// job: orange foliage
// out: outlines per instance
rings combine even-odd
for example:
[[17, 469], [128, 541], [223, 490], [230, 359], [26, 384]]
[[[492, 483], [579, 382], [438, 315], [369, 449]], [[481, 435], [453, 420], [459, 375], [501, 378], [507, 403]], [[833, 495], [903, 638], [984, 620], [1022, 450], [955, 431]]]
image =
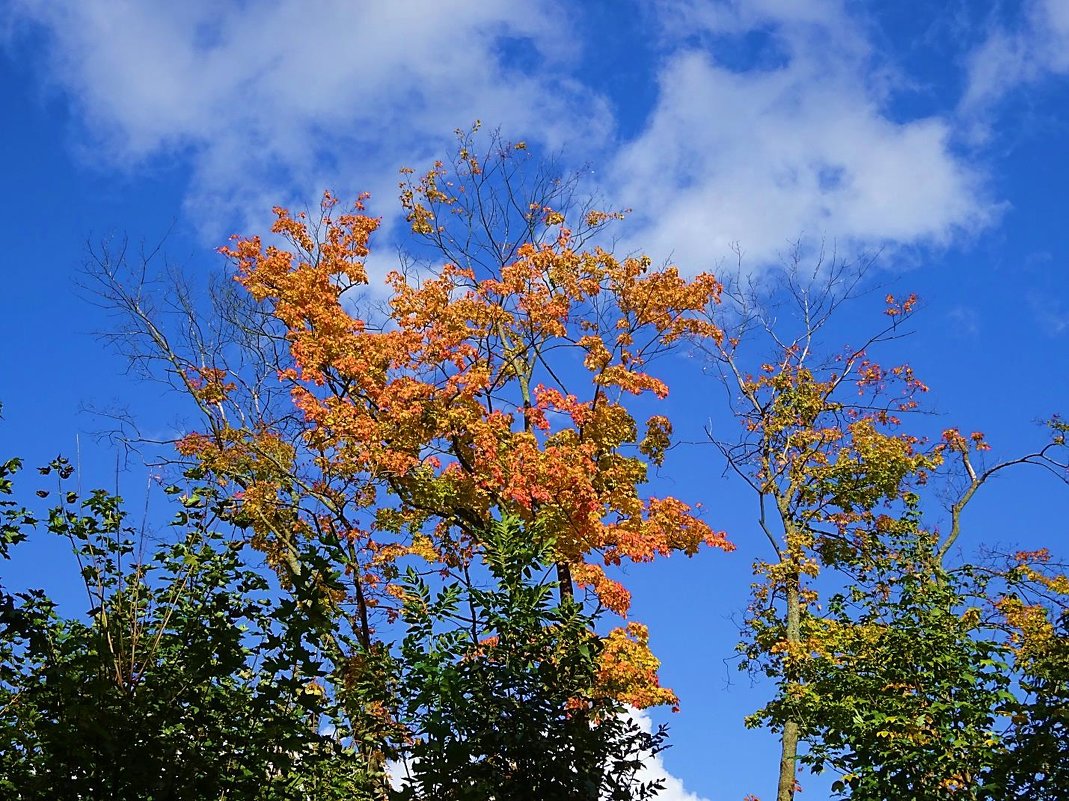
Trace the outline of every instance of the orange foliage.
[[[284, 325], [295, 367], [279, 374], [304, 420], [303, 439], [313, 463], [263, 476], [256, 492], [243, 495], [253, 526], [277, 523], [270, 485], [282, 494], [287, 475], [307, 470], [299, 479], [329, 509], [370, 515], [369, 536], [394, 536], [404, 546], [368, 560], [364, 581], [383, 585], [380, 599], [391, 595], [382, 555], [418, 553], [447, 567], [465, 562], [478, 550], [478, 534], [495, 515], [508, 513], [539, 522], [556, 545], [558, 559], [578, 584], [590, 588], [604, 606], [626, 616], [630, 595], [602, 569], [625, 560], [642, 562], [677, 551], [692, 555], [703, 545], [731, 549], [723, 534], [712, 531], [685, 502], [641, 496], [649, 461], [660, 465], [672, 430], [666, 417], [652, 417], [640, 445], [636, 422], [622, 400], [627, 395], [667, 396], [669, 387], [648, 371], [648, 361], [685, 336], [721, 342], [722, 334], [704, 312], [719, 300], [720, 284], [708, 273], [688, 281], [674, 268], [655, 270], [647, 257], [619, 259], [603, 249], [574, 250], [563, 215], [550, 209], [539, 210], [558, 230], [551, 242], [521, 245], [514, 260], [488, 276], [449, 263], [429, 276], [389, 273], [386, 319], [370, 321], [351, 314], [342, 301], [345, 288], [370, 282], [364, 263], [378, 220], [365, 215], [361, 197], [348, 213], [336, 214], [338, 201], [328, 192], [317, 221], [277, 208], [273, 231], [285, 244], [265, 246], [259, 237], [238, 238], [221, 250], [237, 267], [237, 280]], [[249, 438], [213, 442], [194, 433], [180, 443], [180, 452], [198, 457], [223, 477], [247, 463]], [[441, 204], [451, 201], [439, 167], [420, 182], [419, 196]], [[432, 225], [433, 216], [409, 197], [410, 222], [417, 234]], [[631, 702], [662, 702], [670, 693], [651, 690]], [[587, 224], [600, 224], [618, 215], [589, 212]], [[646, 642], [631, 628], [631, 650]], [[314, 525], [321, 531], [338, 525], [325, 518]], [[415, 536], [424, 537], [418, 548], [407, 544]]]
[[648, 648], [648, 629], [641, 624], [632, 622], [625, 627], [613, 630], [604, 640], [604, 647], [600, 655], [599, 691], [637, 708], [667, 704], [678, 705], [678, 698], [672, 691], [659, 685], [657, 673], [660, 663]]
[[[636, 441], [635, 421], [612, 392], [667, 394], [667, 386], [643, 369], [647, 356], [685, 335], [719, 338], [720, 333], [700, 313], [717, 299], [720, 287], [710, 274], [685, 281], [674, 268], [652, 272], [648, 258], [619, 260], [604, 250], [573, 252], [566, 227], [552, 244], [521, 246], [517, 259], [494, 276], [477, 280], [472, 271], [449, 265], [420, 282], [396, 272], [390, 274], [389, 321], [375, 328], [343, 309], [340, 287], [346, 282], [368, 283], [363, 261], [378, 221], [362, 214], [359, 202], [351, 213], [330, 217], [338, 201], [328, 194], [323, 201], [323, 225], [315, 232], [305, 218], [277, 208], [274, 229], [291, 247], [264, 247], [258, 237], [239, 239], [222, 251], [237, 263], [239, 281], [286, 326], [297, 370], [284, 378], [308, 424], [306, 443], [320, 453], [324, 471], [387, 486], [400, 501], [400, 514], [392, 524], [416, 530], [433, 517], [459, 529], [476, 529], [496, 510], [545, 519], [565, 561], [579, 565], [595, 553], [614, 564], [625, 558], [640, 562], [676, 550], [691, 554], [703, 543], [726, 549], [728, 543], [676, 499], [642, 500], [637, 489], [647, 476], [644, 459], [620, 451]], [[550, 351], [565, 347], [585, 352], [587, 399], [531, 382]], [[645, 448], [655, 455], [666, 446], [668, 426], [656, 420]]]

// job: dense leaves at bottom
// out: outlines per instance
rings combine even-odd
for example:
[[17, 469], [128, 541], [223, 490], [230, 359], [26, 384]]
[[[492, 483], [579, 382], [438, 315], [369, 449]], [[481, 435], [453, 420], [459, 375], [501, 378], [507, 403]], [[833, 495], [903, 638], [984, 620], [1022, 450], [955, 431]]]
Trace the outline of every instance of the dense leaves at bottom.
[[[970, 573], [949, 573], [938, 568], [922, 569], [931, 559], [913, 558], [904, 566], [902, 551], [866, 576], [863, 585], [832, 599], [824, 644], [828, 650], [805, 665], [802, 695], [795, 710], [811, 748], [803, 760], [818, 770], [829, 763], [843, 775], [832, 787], [860, 801], [902, 798], [944, 799], [975, 798], [1002, 753], [997, 727], [998, 713], [1011, 698], [1006, 649], [981, 636], [961, 621], [976, 583]], [[923, 549], [923, 536], [903, 546]]]
[[665, 729], [650, 734], [637, 725], [620, 705], [596, 690], [600, 641], [593, 633], [591, 617], [567, 594], [555, 604], [559, 585], [549, 579], [553, 547], [540, 533], [521, 526], [514, 518], [497, 522], [485, 537], [486, 581], [450, 585], [435, 593], [413, 570], [407, 575], [404, 617], [409, 631], [400, 650], [409, 719], [418, 736], [405, 755], [403, 787], [395, 796], [404, 800], [426, 798], [457, 800], [538, 799], [623, 801], [653, 797], [661, 782], [636, 782], [636, 773], [647, 759], [664, 748]]
[[[206, 499], [196, 492], [182, 498], [185, 524], [172, 545], [160, 547], [150, 559], [141, 560], [118, 499], [97, 491], [83, 500], [63, 491], [64, 503], [52, 510], [44, 526], [71, 541], [94, 607], [87, 620], [64, 617], [41, 591], [5, 594], [0, 616], [0, 796], [25, 801], [40, 799], [322, 799], [359, 797], [366, 782], [357, 760], [336, 736], [323, 735], [338, 713], [310, 682], [318, 667], [293, 626], [270, 601], [264, 576], [243, 565], [239, 546], [206, 529]], [[23, 538], [33, 515], [4, 497], [4, 543]], [[9, 495], [16, 464], [8, 463], [0, 476], [0, 492]], [[71, 468], [59, 461], [44, 471], [68, 476]]]
[[942, 567], [934, 551], [934, 538], [916, 527], [916, 519], [908, 517], [900, 535], [853, 560], [853, 581], [830, 599], [825, 615], [810, 614], [803, 622], [806, 652], [785, 657], [796, 680], [747, 722], [780, 729], [788, 719], [797, 721], [807, 749], [798, 760], [817, 774], [828, 769], [838, 776], [830, 785], [835, 795], [857, 801], [963, 801], [1008, 801], [1012, 799], [1046, 801], [1069, 798], [1069, 617], [1063, 614], [1056, 629], [1038, 624], [1031, 640], [1009, 630], [995, 612], [1005, 603], [1017, 604], [1014, 583], [1020, 572], [966, 565], [951, 569]]
[[1011, 707], [1014, 726], [1008, 738], [1009, 752], [1007, 758], [993, 771], [993, 779], [1002, 790], [1001, 798], [1025, 801], [1060, 801], [1069, 797], [1069, 612], [1061, 616], [1054, 635], [1045, 642], [1041, 650], [1030, 662], [1028, 671], [1020, 683], [1026, 697]]
[[[403, 622], [408, 635], [394, 649], [377, 646], [360, 664], [375, 665], [339, 685], [315, 644], [321, 633], [291, 600], [278, 600], [263, 573], [245, 565], [243, 546], [211, 530], [218, 498], [207, 486], [168, 490], [181, 505], [172, 539], [146, 559], [118, 498], [97, 491], [82, 499], [62, 487], [72, 469], [60, 459], [41, 472], [59, 475], [61, 502], [42, 521], [11, 499], [17, 460], [0, 466], [1, 557], [37, 526], [70, 540], [93, 607], [86, 618], [65, 617], [41, 591], [0, 594], [0, 797], [16, 799], [263, 799], [534, 799], [626, 801], [651, 798], [662, 785], [635, 779], [645, 760], [664, 748], [665, 731], [646, 732], [617, 703], [596, 690], [601, 642], [594, 632], [595, 619], [549, 579], [553, 543], [509, 518], [486, 532], [482, 578], [433, 589], [412, 569], [406, 578]], [[386, 709], [396, 716], [394, 740], [352, 729], [369, 708]], [[390, 756], [404, 776], [391, 787], [383, 772]]]

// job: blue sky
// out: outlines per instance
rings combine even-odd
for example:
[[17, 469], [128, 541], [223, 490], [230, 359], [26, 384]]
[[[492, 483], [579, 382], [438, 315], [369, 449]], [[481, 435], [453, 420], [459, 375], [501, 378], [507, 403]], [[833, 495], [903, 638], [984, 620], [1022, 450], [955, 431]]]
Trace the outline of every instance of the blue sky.
[[[80, 445], [88, 483], [113, 483], [115, 454], [89, 436], [102, 424], [80, 408], [123, 403], [154, 427], [175, 422], [178, 402], [123, 372], [124, 365], [92, 335], [109, 323], [76, 286], [88, 243], [116, 237], [155, 243], [168, 229], [167, 256], [196, 272], [221, 268], [213, 249], [235, 231], [262, 230], [275, 204], [304, 206], [329, 186], [342, 196], [371, 191], [374, 213], [384, 215], [383, 245], [397, 235], [396, 169], [447, 154], [453, 130], [477, 120], [592, 169], [591, 179], [614, 206], [633, 208], [620, 243], [695, 272], [729, 262], [738, 241], [748, 270], [761, 271], [799, 237], [824, 238], [845, 255], [880, 249], [881, 278], [896, 292], [917, 291], [925, 305], [901, 354], [931, 386], [935, 426], [985, 430], [996, 451], [1009, 455], [1040, 439], [1034, 421], [1062, 408], [1069, 388], [1069, 225], [1069, 5], [1059, 0], [844, 2], [833, 0], [592, 0], [588, 3], [414, 0], [393, 3], [189, 0], [179, 3], [90, 0], [8, 0], [0, 14], [3, 185], [9, 211], [2, 216], [4, 291], [0, 298], [6, 339], [0, 353], [3, 455], [20, 454], [32, 465]], [[760, 704], [766, 690], [726, 665], [758, 545], [748, 500], [707, 450], [674, 450], [661, 479], [683, 498], [704, 501], [711, 523], [731, 533], [740, 551], [633, 569], [636, 615], [650, 624], [667, 682], [682, 696], [683, 710], [669, 718], [674, 745], [664, 763], [679, 781], [669, 799], [769, 797], [774, 784], [772, 737], [743, 729], [740, 718]], [[966, 547], [986, 541], [1056, 544], [1064, 539], [1054, 484], [1021, 474], [999, 482], [973, 509]], [[710, 387], [692, 371], [672, 400], [682, 438], [699, 439]], [[41, 544], [17, 565], [13, 582], [58, 581], [56, 553]], [[132, 470], [119, 476], [126, 495], [143, 498], [143, 480]], [[805, 799], [823, 798], [825, 783], [804, 778]], [[388, 245], [371, 264], [382, 272], [391, 266]]]

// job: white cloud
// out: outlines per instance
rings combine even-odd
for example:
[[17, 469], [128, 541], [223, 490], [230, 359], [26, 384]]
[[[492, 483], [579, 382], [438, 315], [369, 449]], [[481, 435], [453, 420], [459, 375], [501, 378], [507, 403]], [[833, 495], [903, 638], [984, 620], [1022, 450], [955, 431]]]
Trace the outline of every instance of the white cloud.
[[[7, 21], [38, 33], [23, 42], [43, 40], [51, 81], [69, 97], [87, 134], [84, 156], [93, 162], [135, 171], [177, 155], [192, 166], [187, 208], [212, 243], [236, 228], [263, 227], [270, 206], [311, 204], [329, 186], [344, 197], [370, 189], [375, 213], [394, 213], [398, 166], [423, 164], [448, 150], [449, 131], [480, 118], [512, 135], [567, 149], [574, 162], [593, 157], [606, 167], [608, 197], [637, 211], [630, 239], [661, 259], [671, 254], [688, 270], [709, 268], [738, 240], [753, 264], [768, 261], [799, 235], [830, 238], [845, 252], [861, 246], [943, 244], [992, 224], [999, 211], [985, 190], [983, 174], [955, 152], [947, 119], [896, 120], [886, 108], [894, 76], [876, 57], [863, 24], [847, 13], [843, 0], [646, 0], [659, 26], [659, 94], [639, 135], [614, 151], [606, 149], [615, 127], [608, 100], [577, 78], [581, 49], [599, 47], [574, 24], [576, 11], [559, 0], [515, 4], [506, 0], [409, 0], [403, 3], [281, 0], [260, 4], [199, 0], [171, 3], [124, 0], [11, 0]], [[745, 66], [723, 60], [724, 44], [757, 33], [767, 56]]]
[[[730, 243], [738, 241], [754, 265], [776, 259], [789, 240], [804, 235], [838, 241], [840, 250], [894, 244], [944, 244], [989, 225], [999, 212], [985, 191], [983, 174], [953, 150], [949, 121], [935, 117], [900, 122], [887, 111], [887, 88], [893, 77], [879, 65], [860, 26], [851, 21], [838, 2], [763, 0], [753, 3], [677, 3], [666, 7], [674, 20], [665, 28], [669, 37], [681, 27], [706, 32], [711, 39], [680, 48], [666, 61], [659, 76], [660, 96], [643, 132], [621, 150], [610, 172], [619, 178], [616, 191], [626, 204], [636, 209], [642, 230], [635, 239], [659, 258], [671, 254], [685, 269], [707, 269], [729, 252]], [[717, 60], [723, 38], [750, 32], [761, 32], [773, 54], [771, 64], [745, 70]]]
[[[553, 2], [515, 4], [504, 0], [408, 0], [403, 3], [304, 2], [287, 0], [256, 5], [199, 0], [171, 3], [124, 0], [17, 0], [10, 13], [17, 24], [45, 33], [52, 80], [71, 97], [92, 138], [90, 159], [136, 169], [155, 156], [188, 155], [193, 167], [191, 206], [206, 224], [233, 210], [266, 210], [281, 200], [307, 202], [329, 185], [347, 193], [370, 189], [393, 209], [398, 166], [441, 154], [451, 131], [481, 117], [510, 131], [527, 131], [554, 148], [569, 140], [598, 141], [609, 125], [604, 103], [566, 75], [573, 53], [566, 8]], [[546, 66], [535, 73], [510, 67], [502, 46], [507, 42]]]
[[991, 106], [1020, 85], [1039, 81], [1049, 76], [1069, 74], [1069, 4], [1062, 0], [1027, 0], [1013, 28], [998, 24], [993, 26], [987, 38], [969, 57], [967, 87], [961, 102], [961, 112], [967, 116], [982, 115]]

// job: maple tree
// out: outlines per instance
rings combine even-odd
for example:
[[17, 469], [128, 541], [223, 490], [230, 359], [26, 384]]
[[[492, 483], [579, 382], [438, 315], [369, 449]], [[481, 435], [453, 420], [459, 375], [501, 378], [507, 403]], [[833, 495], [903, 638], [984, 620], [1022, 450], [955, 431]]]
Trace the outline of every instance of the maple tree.
[[238, 237], [222, 250], [234, 266], [244, 300], [220, 289], [224, 310], [205, 322], [182, 293], [175, 309], [182, 324], [170, 331], [140, 279], [124, 284], [123, 254], [98, 260], [95, 276], [105, 300], [133, 323], [120, 346], [193, 400], [201, 420], [175, 444], [179, 455], [223, 485], [232, 503], [229, 520], [245, 529], [315, 626], [338, 693], [348, 701], [368, 759], [381, 766], [392, 746], [405, 736], [393, 687], [390, 627], [401, 613], [406, 567], [466, 584], [485, 567], [483, 534], [498, 516], [514, 516], [552, 543], [557, 593], [626, 619], [599, 647], [599, 691], [639, 707], [677, 702], [673, 691], [660, 685], [646, 627], [628, 617], [631, 595], [613, 572], [619, 564], [731, 545], [682, 500], [643, 493], [649, 467], [661, 464], [673, 430], [664, 414], [636, 421], [632, 398], [665, 398], [669, 387], [652, 371], [655, 360], [686, 340], [717, 341], [721, 333], [705, 314], [721, 287], [711, 274], [687, 279], [675, 267], [655, 268], [646, 256], [619, 258], [593, 241], [618, 215], [575, 202], [577, 181], [545, 168], [522, 146], [493, 137], [477, 157], [475, 133], [461, 134], [457, 156], [420, 176], [404, 172], [401, 200], [423, 261], [407, 258], [384, 278], [371, 274], [366, 262], [379, 220], [365, 213], [363, 197], [346, 208], [328, 192], [316, 213], [278, 210], [270, 237]]
[[[279, 454], [273, 432], [192, 434], [178, 444], [179, 452], [196, 457], [221, 476], [236, 473], [264, 454], [284, 471], [257, 477], [242, 488], [242, 508], [270, 552], [303, 533], [368, 544], [380, 562], [410, 552], [449, 566], [466, 564], [478, 549], [477, 532], [495, 510], [538, 520], [555, 539], [561, 591], [590, 586], [600, 603], [622, 616], [628, 612], [628, 592], [603, 569], [624, 559], [641, 562], [675, 551], [692, 554], [703, 544], [726, 548], [728, 543], [675, 498], [641, 498], [648, 461], [660, 461], [671, 427], [666, 417], [652, 416], [642, 438], [621, 396], [649, 393], [664, 398], [669, 388], [646, 369], [647, 361], [685, 336], [717, 340], [720, 332], [699, 314], [718, 297], [719, 286], [710, 274], [686, 281], [675, 268], [653, 270], [647, 257], [617, 258], [602, 249], [575, 251], [563, 214], [547, 207], [527, 211], [555, 234], [545, 242], [525, 242], [496, 274], [480, 278], [472, 268], [449, 263], [428, 277], [390, 272], [387, 318], [374, 325], [349, 313], [341, 300], [345, 288], [369, 282], [363, 261], [378, 221], [364, 214], [361, 202], [335, 217], [336, 200], [327, 194], [316, 222], [278, 208], [274, 230], [287, 246], [264, 246], [259, 237], [241, 239], [223, 250], [237, 265], [239, 281], [285, 325], [295, 366], [281, 374], [306, 422], [307, 465], [295, 465], [290, 452]], [[302, 488], [330, 513], [304, 516], [279, 499], [297, 474]], [[440, 165], [421, 179], [419, 194], [432, 205], [450, 203]], [[227, 392], [224, 374], [201, 370], [195, 393], [213, 401]], [[372, 575], [352, 565], [355, 579], [390, 592], [388, 574]], [[417, 232], [426, 231], [428, 207], [413, 199], [409, 215]], [[484, 171], [472, 154], [463, 153], [468, 176]], [[374, 538], [396, 537], [389, 552]], [[590, 211], [586, 223], [600, 223], [598, 212]], [[364, 510], [373, 512], [365, 524], [357, 521]]]

